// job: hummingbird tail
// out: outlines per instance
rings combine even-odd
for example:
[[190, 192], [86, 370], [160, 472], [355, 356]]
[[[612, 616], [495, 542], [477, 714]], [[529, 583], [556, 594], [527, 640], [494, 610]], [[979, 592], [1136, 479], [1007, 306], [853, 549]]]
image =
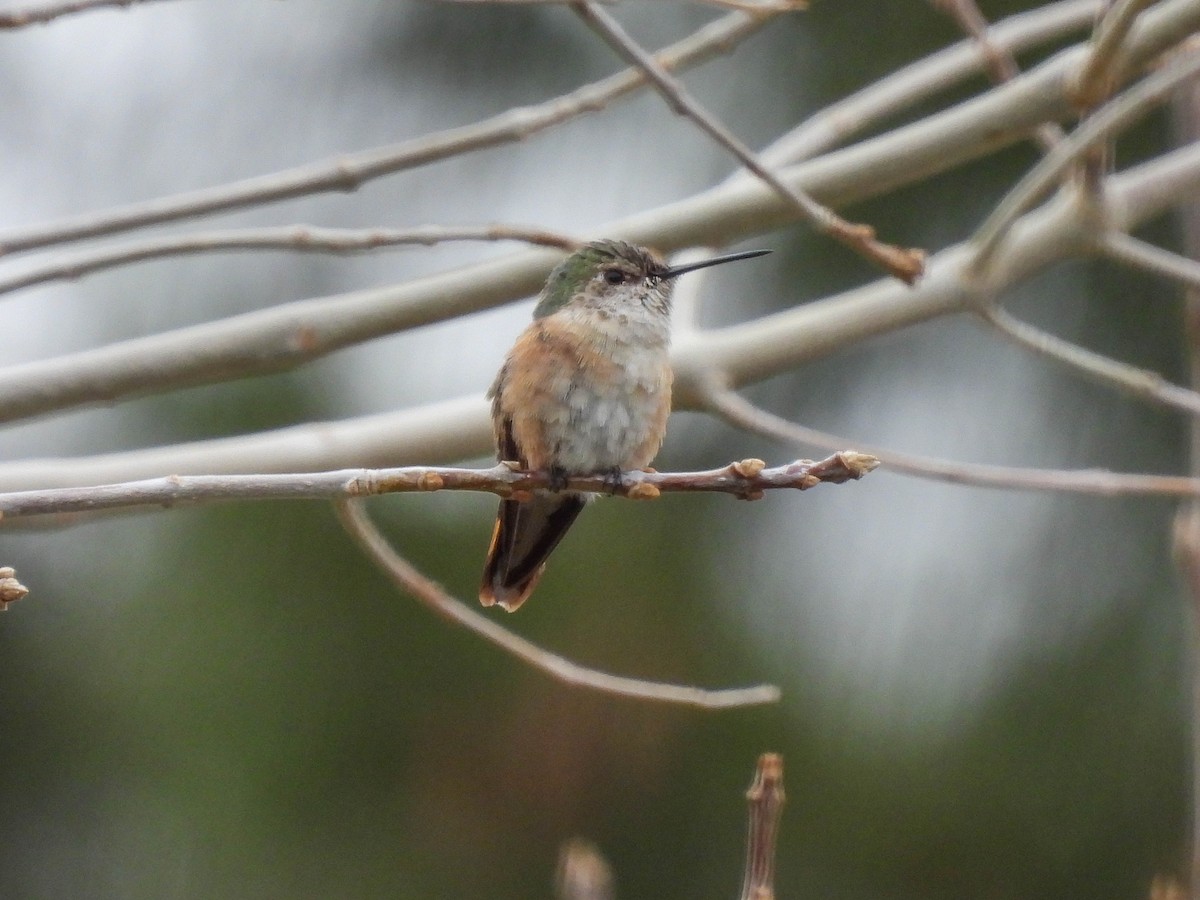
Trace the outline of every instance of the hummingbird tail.
[[501, 502], [480, 588], [480, 600], [483, 606], [499, 605], [509, 612], [515, 611], [528, 597], [541, 577], [546, 560], [586, 504], [585, 498], [575, 494], [536, 495], [529, 501], [505, 500]]

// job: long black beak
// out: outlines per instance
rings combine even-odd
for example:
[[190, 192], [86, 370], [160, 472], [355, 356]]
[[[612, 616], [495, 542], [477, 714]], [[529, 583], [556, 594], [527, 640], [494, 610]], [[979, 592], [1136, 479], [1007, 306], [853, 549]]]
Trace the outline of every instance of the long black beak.
[[711, 258], [692, 263], [667, 268], [658, 275], [662, 278], [673, 278], [682, 274], [703, 268], [728, 262], [758, 257], [771, 253], [771, 250], [764, 249], [740, 252]]

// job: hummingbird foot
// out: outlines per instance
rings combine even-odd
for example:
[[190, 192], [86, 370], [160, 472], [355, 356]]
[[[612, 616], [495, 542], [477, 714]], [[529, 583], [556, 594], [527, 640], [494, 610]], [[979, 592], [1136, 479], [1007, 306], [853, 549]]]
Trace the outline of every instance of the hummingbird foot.
[[566, 469], [558, 465], [552, 465], [549, 470], [549, 484], [550, 490], [556, 493], [564, 490], [569, 482], [569, 475]]
[[623, 469], [618, 466], [613, 466], [605, 473], [604, 482], [607, 488], [610, 496], [615, 495], [620, 487], [623, 476]]

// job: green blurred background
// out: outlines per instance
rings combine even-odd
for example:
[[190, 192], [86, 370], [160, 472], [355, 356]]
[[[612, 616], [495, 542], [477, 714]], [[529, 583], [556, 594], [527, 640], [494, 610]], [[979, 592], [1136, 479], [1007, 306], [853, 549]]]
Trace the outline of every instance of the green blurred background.
[[[917, 481], [879, 471], [860, 483], [744, 504], [720, 496], [671, 496], [656, 504], [598, 503], [578, 522], [530, 604], [504, 624], [570, 658], [620, 673], [717, 687], [772, 680], [785, 691], [779, 707], [706, 714], [562, 688], [399, 596], [357, 553], [322, 504], [241, 504], [108, 519], [63, 530], [0, 533], [0, 564], [14, 565], [33, 593], [0, 620], [0, 898], [548, 897], [560, 842], [579, 834], [597, 842], [616, 872], [619, 897], [730, 898], [740, 886], [745, 790], [759, 752], [783, 753], [789, 797], [778, 860], [780, 898], [1135, 898], [1187, 857], [1191, 619], [1170, 556], [1171, 501], [996, 492]], [[566, 9], [308, 0], [280, 4], [210, 1], [76, 17], [0, 39], [0, 224], [7, 227], [226, 180], [447, 127], [551, 96], [618, 67]], [[957, 458], [1014, 464], [1184, 472], [1187, 434], [1181, 418], [1119, 397], [1004, 343], [967, 320], [943, 320], [861, 345], [748, 392], [776, 412], [862, 441]], [[303, 222], [351, 226], [518, 221], [585, 235], [605, 220], [692, 193], [726, 174], [731, 162], [652, 97], [641, 97], [529, 142], [388, 178], [349, 196], [310, 198], [219, 219], [221, 225]], [[184, 391], [13, 427], [0, 435], [6, 459], [129, 449], [352, 415], [483, 391], [530, 310], [526, 303], [357, 347], [294, 373]], [[505, 251], [460, 245], [361, 258], [237, 257], [154, 263], [20, 295], [0, 309], [20, 361], [295, 299], [399, 280]], [[685, 79], [749, 143], [762, 145], [814, 110], [959, 37], [927, 2], [827, 1], [771, 25], [738, 52]], [[1070, 263], [1043, 273], [1005, 299], [1014, 311], [1068, 338], [1184, 381], [1179, 297], [1171, 286], [1100, 263]], [[1026, 145], [846, 212], [901, 244], [936, 249], [963, 239], [1037, 155]], [[717, 325], [792, 306], [877, 277], [858, 259], [797, 227], [751, 241], [778, 251], [766, 262], [712, 279], [704, 321]], [[495, 509], [489, 496], [387, 497], [370, 507], [396, 545], [459, 596], [473, 597]], [[799, 454], [694, 415], [675, 416], [660, 469], [706, 468], [749, 455], [782, 462]], [[625, 3], [615, 12], [649, 46], [679, 37], [715, 14], [702, 6]], [[1166, 121], [1152, 119], [1119, 145], [1122, 165], [1170, 145]], [[1035, 4], [980, 3], [993, 20]], [[1162, 221], [1143, 235], [1170, 245], [1173, 223]], [[984, 88], [982, 77], [939, 104]]]

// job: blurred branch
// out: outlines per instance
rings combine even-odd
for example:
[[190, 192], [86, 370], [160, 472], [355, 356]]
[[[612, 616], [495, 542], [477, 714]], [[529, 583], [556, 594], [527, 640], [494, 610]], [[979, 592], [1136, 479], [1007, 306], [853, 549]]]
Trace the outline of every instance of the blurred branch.
[[442, 618], [467, 629], [525, 663], [564, 684], [624, 697], [710, 709], [724, 709], [776, 703], [780, 696], [779, 689], [769, 684], [739, 689], [709, 690], [622, 677], [587, 668], [541, 648], [510, 631], [450, 595], [439, 585], [426, 577], [395, 551], [357, 503], [343, 500], [335, 503], [340, 520], [352, 538], [395, 584]]
[[[776, 141], [759, 155], [768, 163], [775, 166], [793, 163], [827, 151], [857, 133], [959, 83], [987, 66], [987, 54], [975, 40], [968, 40], [930, 55], [899, 70], [819, 111]], [[993, 25], [988, 32], [990, 44], [1006, 52], [1014, 52], [1061, 38], [1093, 21], [1102, 4], [1101, 0], [1065, 0], [1011, 16]], [[743, 172], [734, 177], [752, 177]]]
[[[1190, 624], [1192, 656], [1200, 644], [1200, 501], [1194, 499], [1179, 505], [1172, 528], [1173, 556], [1186, 592], [1183, 599], [1191, 607], [1182, 621]], [[1190, 725], [1191, 751], [1191, 801], [1190, 842], [1188, 891], [1173, 891], [1171, 882], [1156, 882], [1162, 897], [1174, 896], [1200, 898], [1200, 669], [1193, 665], [1190, 669], [1192, 696]], [[1176, 92], [1170, 107], [1176, 142], [1193, 145], [1200, 136], [1200, 86], [1194, 83]], [[1183, 293], [1183, 324], [1190, 383], [1194, 389], [1200, 390], [1200, 288], [1191, 283]], [[1195, 267], [1200, 256], [1200, 203], [1193, 199], [1180, 205], [1178, 217], [1182, 255], [1173, 262]], [[1200, 478], [1200, 419], [1193, 418], [1189, 424], [1187, 468]], [[1154, 248], [1144, 248], [1155, 252], [1148, 255], [1161, 262], [1163, 252]], [[1129, 244], [1125, 241], [1124, 250], [1130, 250]]]
[[0, 612], [6, 611], [9, 604], [22, 599], [30, 592], [16, 577], [15, 569], [8, 566], [0, 567]]
[[1105, 470], [1055, 470], [955, 462], [921, 455], [904, 453], [847, 439], [802, 426], [759, 407], [732, 391], [714, 388], [709, 397], [709, 410], [734, 427], [793, 445], [824, 447], [855, 445], [879, 460], [888, 471], [957, 484], [991, 488], [1056, 491], [1105, 496], [1140, 495], [1200, 498], [1200, 477], [1116, 473]]
[[976, 274], [982, 273], [1017, 218], [1045, 194], [1069, 167], [1078, 160], [1090, 149], [1109, 139], [1117, 132], [1148, 113], [1154, 106], [1164, 101], [1180, 85], [1200, 74], [1200, 52], [1185, 52], [1174, 58], [1165, 66], [1100, 108], [1054, 148], [1022, 178], [998, 205], [971, 239], [977, 250], [970, 270]]
[[[4, 255], [232, 209], [332, 191], [351, 192], [370, 180], [475, 150], [516, 142], [576, 117], [597, 111], [646, 84], [642, 71], [631, 68], [535, 106], [515, 108], [476, 123], [385, 146], [352, 153], [230, 183], [61, 219], [44, 225], [0, 233], [0, 256]], [[731, 13], [698, 29], [695, 33], [659, 52], [660, 64], [669, 68], [696, 65], [728, 50], [763, 27], [766, 16]]]
[[[119, 484], [0, 493], [0, 524], [26, 516], [88, 512], [144, 506], [170, 507], [179, 504], [244, 499], [318, 499], [357, 498], [394, 493], [429, 492], [445, 490], [487, 492], [507, 498], [553, 487], [550, 473], [523, 471], [505, 463], [486, 469], [419, 467], [269, 475], [173, 476]], [[862, 478], [879, 464], [872, 456], [844, 450], [820, 461], [802, 460], [769, 469], [760, 459], [746, 459], [715, 470], [686, 473], [662, 473], [651, 470], [626, 471], [618, 479], [608, 475], [570, 476], [564, 489], [640, 499], [655, 499], [662, 493], [718, 492], [746, 499], [761, 499], [765, 490], [784, 489], [806, 490], [822, 483], [841, 483]]]
[[1194, 415], [1200, 415], [1200, 393], [1172, 384], [1156, 372], [1135, 367], [1071, 343], [1016, 318], [999, 306], [989, 306], [980, 309], [980, 316], [1000, 334], [1037, 354], [1061, 363], [1092, 379], [1108, 385], [1137, 398]]
[[[543, 250], [529, 250], [402, 285], [294, 302], [209, 323], [0, 370], [0, 421], [10, 421], [59, 409], [247, 375], [281, 371], [355, 343], [506, 302], [537, 291], [558, 256]], [[1062, 53], [1011, 82], [942, 113], [781, 172], [781, 176], [830, 203], [850, 203], [877, 196], [1023, 138], [1031, 127], [1069, 111], [1061, 87], [1083, 49]], [[603, 227], [597, 232], [670, 251], [695, 244], [725, 244], [741, 236], [779, 226], [795, 215], [793, 209], [757, 180], [726, 185]], [[1183, 0], [1169, 0], [1144, 16], [1130, 39], [1130, 52], [1151, 55], [1161, 51], [1189, 29], [1200, 28], [1200, 5]], [[1075, 254], [1070, 235], [1050, 235], [1049, 246]], [[1145, 196], [1150, 208], [1178, 202], [1179, 184], [1170, 197]], [[906, 294], [900, 309], [919, 307], [915, 297]]]
[[1123, 61], [1121, 53], [1123, 44], [1138, 16], [1153, 0], [1116, 0], [1097, 23], [1091, 43], [1089, 55], [1070, 88], [1073, 100], [1080, 108], [1089, 109], [1097, 105], [1111, 94], [1117, 83]]
[[[913, 105], [987, 67], [990, 53], [1004, 54], [1062, 36], [1093, 21], [1101, 7], [1101, 0], [1062, 0], [997, 22], [987, 33], [986, 46], [977, 39], [965, 41], [921, 59], [820, 110], [770, 144], [759, 155], [766, 165], [781, 166], [801, 161], [828, 150], [883, 119], [894, 117]], [[673, 302], [673, 327], [676, 334], [699, 328], [699, 301], [709, 272], [702, 269], [676, 287]], [[1055, 123], [1045, 123], [1036, 129], [1057, 141], [1062, 131]], [[724, 180], [726, 185], [755, 177], [741, 168]], [[716, 246], [694, 249], [696, 260], [719, 251]], [[940, 6], [955, 0], [930, 0]]]
[[557, 900], [615, 900], [614, 878], [611, 867], [598, 849], [592, 842], [576, 837], [564, 842], [560, 849], [558, 865], [555, 882]]
[[151, 0], [71, 0], [71, 2], [53, 2], [8, 12], [0, 12], [0, 29], [14, 29], [33, 24], [42, 24], [65, 15], [105, 8], [126, 8], [133, 5], [151, 2]]
[[153, 259], [215, 252], [277, 250], [323, 253], [358, 253], [407, 245], [429, 245], [452, 241], [516, 241], [571, 251], [580, 245], [575, 239], [540, 229], [499, 224], [469, 227], [448, 227], [429, 225], [406, 229], [373, 228], [369, 229], [327, 228], [298, 224], [290, 226], [238, 229], [139, 239], [59, 258], [49, 263], [31, 267], [20, 273], [0, 278], [0, 295], [54, 280], [77, 279], [94, 272]]
[[1194, 290], [1200, 290], [1200, 262], [1172, 252], [1123, 233], [1116, 232], [1106, 236], [1102, 250], [1111, 259], [1178, 282], [1181, 286]]
[[754, 151], [704, 108], [629, 35], [610, 14], [590, 0], [572, 3], [572, 9], [625, 60], [640, 68], [673, 110], [691, 121], [740, 160], [744, 167], [768, 185], [782, 197], [813, 227], [839, 241], [889, 273], [909, 284], [914, 283], [923, 272], [924, 251], [900, 248], [877, 240], [872, 227], [847, 221], [800, 189], [786, 182], [761, 160]]
[[[492, 446], [488, 406], [481, 394], [434, 402], [405, 410], [295, 426], [261, 433], [84, 457], [0, 462], [0, 489], [99, 484], [152, 477], [165, 473], [274, 472], [340, 468], [350, 463], [364, 465], [449, 461], [490, 453]], [[672, 350], [676, 409], [706, 409], [713, 380], [736, 387], [771, 377], [871, 337], [942, 315], [969, 310], [975, 301], [961, 272], [971, 257], [965, 244], [932, 256], [928, 275], [913, 289], [887, 279], [746, 323], [681, 335]], [[1099, 240], [1091, 229], [1092, 213], [1084, 213], [1068, 192], [1021, 219], [992, 269], [989, 286], [998, 291], [1017, 283], [1051, 263], [1088, 252]], [[1200, 190], [1200, 145], [1184, 147], [1108, 179], [1106, 189], [1107, 212], [1103, 228], [1131, 229]], [[417, 283], [429, 300], [452, 308], [468, 291], [505, 290], [514, 276], [512, 267], [492, 262], [468, 269], [463, 277], [442, 276]], [[25, 386], [15, 385], [31, 402], [38, 399], [37, 391], [56, 390], [46, 363], [19, 367], [31, 373]], [[156, 360], [126, 344], [121, 346], [132, 378], [146, 378], [151, 365], [170, 366], [169, 353]], [[66, 380], [67, 388], [88, 390], [87, 377], [111, 377], [111, 370], [79, 365], [77, 382]], [[0, 418], [15, 395], [11, 368], [0, 375]], [[347, 305], [377, 297], [377, 291], [341, 297]], [[494, 278], [470, 277], [483, 269], [499, 274]], [[110, 348], [82, 355], [85, 360], [111, 352]], [[202, 328], [223, 331], [227, 322]], [[1166, 491], [1189, 494], [1190, 487]], [[260, 314], [229, 319], [236, 323]], [[44, 380], [31, 377], [41, 369]]]
[[744, 876], [740, 900], [774, 900], [775, 865], [780, 821], [786, 797], [783, 786], [783, 757], [776, 753], [764, 753], [759, 757], [753, 781], [746, 795], [748, 803], [748, 828]]
[[[975, 41], [985, 62], [985, 66], [991, 79], [998, 84], [1009, 81], [1020, 74], [1020, 69], [1011, 53], [993, 40], [990, 25], [974, 0], [929, 0], [933, 5], [951, 17], [967, 35]], [[1061, 127], [1055, 123], [1047, 123], [1037, 127], [1036, 136], [1044, 151], [1052, 147], [1064, 136]]]

